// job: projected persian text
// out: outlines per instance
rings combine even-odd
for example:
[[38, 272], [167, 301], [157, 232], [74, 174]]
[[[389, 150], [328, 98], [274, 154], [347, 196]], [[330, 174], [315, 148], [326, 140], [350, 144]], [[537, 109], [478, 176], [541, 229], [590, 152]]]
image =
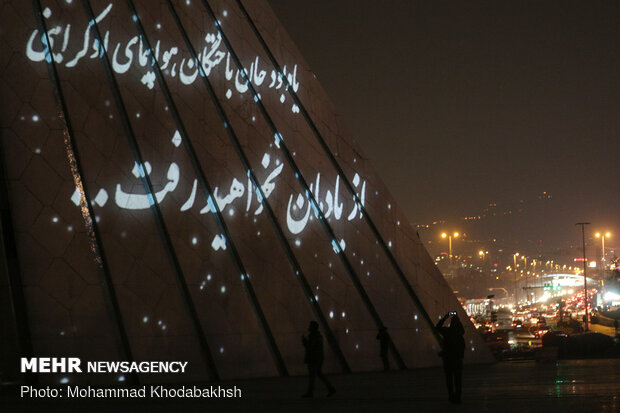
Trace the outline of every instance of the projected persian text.
[[[297, 79], [297, 64], [290, 71], [285, 64], [280, 74], [275, 70], [266, 71], [261, 69], [258, 55], [252, 62], [249, 68], [235, 70], [231, 68], [230, 53], [223, 50], [221, 34], [207, 33], [204, 37], [204, 44], [196, 60], [182, 54], [178, 46], [162, 49], [160, 40], [156, 40], [154, 50], [147, 48], [140, 36], [136, 35], [125, 43], [121, 42], [111, 43], [109, 29], [103, 36], [103, 45], [91, 33], [93, 24], [89, 24], [84, 30], [79, 30], [81, 48], [78, 52], [69, 54], [68, 50], [71, 42], [71, 24], [57, 25], [47, 31], [48, 45], [44, 35], [39, 33], [38, 29], [33, 30], [27, 43], [26, 54], [31, 61], [38, 62], [52, 59], [57, 64], [63, 64], [68, 68], [76, 67], [81, 60], [87, 58], [93, 59], [102, 57], [112, 43], [113, 49], [111, 61], [114, 72], [118, 74], [125, 74], [133, 66], [145, 71], [140, 82], [150, 89], [154, 88], [156, 76], [151, 69], [151, 57], [155, 59], [161, 70], [168, 76], [179, 79], [183, 85], [192, 85], [199, 76], [208, 77], [216, 66], [225, 64], [225, 79], [234, 84], [234, 89], [241, 95], [248, 91], [248, 80], [258, 87], [265, 83], [266, 87], [273, 90], [281, 90], [280, 102], [284, 103], [286, 99], [283, 86], [284, 75], [296, 93], [300, 85]], [[95, 17], [95, 24], [102, 22], [114, 7], [111, 3]], [[45, 8], [42, 15], [49, 20], [53, 14], [50, 8]], [[232, 84], [226, 93], [226, 98], [230, 99], [234, 93]], [[298, 105], [292, 104], [291, 109], [292, 113], [299, 113]]]
[[[215, 213], [215, 204], [222, 213], [227, 212], [230, 216], [234, 215], [233, 203], [245, 197], [240, 209], [257, 217], [263, 212], [263, 205], [258, 191], [254, 190], [251, 180], [242, 178], [245, 183], [234, 177], [228, 188], [224, 190], [217, 186], [213, 189], [213, 194], [208, 197], [199, 212], [200, 214]], [[174, 161], [168, 167], [166, 177], [168, 181], [163, 188], [153, 194], [137, 194], [124, 191], [120, 183], [115, 186], [114, 201], [118, 208], [133, 210], [143, 210], [149, 208], [156, 203], [162, 203], [168, 194], [176, 190], [180, 180], [181, 170]], [[320, 188], [321, 182], [320, 171], [310, 185], [310, 190], [317, 201], [325, 218], [342, 219], [344, 211], [348, 221], [362, 217], [360, 206], [351, 198], [353, 205], [351, 211], [345, 210], [345, 205], [340, 199], [340, 176], [336, 177], [333, 189], [328, 189], [322, 193]], [[311, 204], [302, 193], [291, 193], [289, 197], [286, 213], [287, 228], [293, 234], [300, 234], [307, 226], [313, 215]], [[278, 158], [272, 162], [272, 156], [266, 152], [261, 159], [261, 167], [269, 172], [261, 186], [263, 193], [267, 199], [276, 190], [276, 179], [282, 172], [284, 165]], [[195, 205], [198, 191], [198, 180], [194, 178], [191, 191], [179, 211], [188, 211]], [[366, 192], [366, 182], [356, 173], [351, 183], [360, 190], [356, 195], [360, 201], [361, 206], [365, 206]], [[146, 160], [143, 165], [134, 164], [132, 173], [137, 179], [151, 174], [153, 167]], [[109, 199], [108, 191], [101, 188], [93, 200], [93, 204], [104, 207]], [[225, 237], [217, 234], [211, 244], [214, 250], [226, 249]], [[170, 142], [177, 148], [183, 140], [177, 130]], [[76, 206], [80, 206], [80, 192], [76, 189], [71, 199]]]

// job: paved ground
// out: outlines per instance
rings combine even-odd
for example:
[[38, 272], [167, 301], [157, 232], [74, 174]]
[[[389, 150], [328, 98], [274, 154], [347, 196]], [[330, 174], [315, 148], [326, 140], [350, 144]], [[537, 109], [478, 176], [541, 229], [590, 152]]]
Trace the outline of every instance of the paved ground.
[[607, 335], [611, 337], [613, 337], [616, 335], [616, 331], [614, 327], [610, 327], [598, 324], [592, 324], [591, 323], [590, 328], [592, 331], [602, 333]]
[[467, 366], [464, 375], [464, 394], [461, 406], [448, 403], [443, 383], [442, 370], [438, 368], [335, 376], [329, 377], [338, 390], [334, 398], [324, 398], [324, 388], [318, 387], [317, 398], [304, 400], [299, 396], [305, 391], [305, 377], [224, 382], [220, 385], [238, 385], [244, 393], [241, 399], [216, 400], [210, 399], [190, 400], [168, 399], [112, 400], [76, 400], [52, 400], [48, 399], [35, 401], [14, 398], [17, 389], [3, 389], [1, 403], [3, 412], [35, 411], [108, 412], [132, 411], [139, 412], [189, 411], [298, 412], [311, 411], [342, 412], [403, 411], [426, 412], [477, 412], [484, 411], [507, 412], [620, 412], [620, 359], [561, 361], [556, 363], [538, 364], [532, 361], [498, 363], [493, 365]]

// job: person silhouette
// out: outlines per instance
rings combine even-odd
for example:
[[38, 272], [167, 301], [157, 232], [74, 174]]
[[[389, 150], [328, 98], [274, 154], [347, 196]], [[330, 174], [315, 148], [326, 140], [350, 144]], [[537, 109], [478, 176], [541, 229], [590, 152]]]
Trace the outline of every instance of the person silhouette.
[[390, 369], [389, 364], [388, 352], [389, 346], [389, 337], [387, 333], [387, 328], [383, 325], [379, 330], [378, 334], [377, 334], [376, 338], [380, 343], [380, 354], [382, 362], [384, 367], [384, 371], [388, 371]]
[[[465, 346], [464, 333], [464, 328], [460, 320], [455, 312], [449, 312], [438, 322], [436, 326], [442, 338], [441, 351], [438, 355], [442, 356], [447, 388], [450, 402], [455, 403], [461, 403], [463, 362]], [[450, 316], [451, 318], [449, 327], [444, 327], [443, 324]]]
[[308, 367], [308, 375], [309, 379], [307, 392], [301, 397], [313, 397], [315, 377], [318, 377], [324, 384], [328, 390], [327, 397], [331, 397], [337, 391], [329, 382], [322, 372], [322, 367], [324, 356], [322, 336], [319, 330], [319, 324], [315, 321], [311, 321], [308, 330], [309, 332], [308, 337], [302, 336], [302, 342], [305, 349], [305, 355], [304, 362]]

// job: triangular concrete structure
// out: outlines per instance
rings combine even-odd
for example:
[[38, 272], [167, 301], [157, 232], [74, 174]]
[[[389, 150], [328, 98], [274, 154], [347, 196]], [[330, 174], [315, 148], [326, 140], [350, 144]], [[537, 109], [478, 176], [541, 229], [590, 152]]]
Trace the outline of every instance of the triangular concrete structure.
[[[72, 356], [87, 360], [187, 360], [189, 364], [185, 374], [138, 374], [140, 382], [179, 381], [295, 374], [305, 373], [301, 340], [310, 320], [317, 320], [325, 337], [326, 372], [381, 370], [377, 328], [386, 325], [392, 341], [390, 361], [394, 368], [413, 368], [439, 364], [439, 347], [432, 326], [447, 311], [457, 309], [466, 326], [466, 362], [490, 362], [489, 353], [416, 234], [357, 144], [349, 137], [329, 99], [265, 1], [197, 0], [8, 1], [2, 3], [0, 59], [2, 106], [3, 193], [8, 196], [2, 214], [4, 266], [20, 349], [11, 355]], [[40, 375], [43, 382], [109, 382], [136, 379], [135, 375]]]

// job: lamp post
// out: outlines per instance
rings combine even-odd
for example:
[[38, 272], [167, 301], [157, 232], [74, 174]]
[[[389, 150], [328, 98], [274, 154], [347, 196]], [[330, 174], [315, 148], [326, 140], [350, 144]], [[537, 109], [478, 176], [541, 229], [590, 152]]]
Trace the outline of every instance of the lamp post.
[[482, 267], [484, 267], [486, 255], [488, 254], [488, 251], [480, 250], [479, 249], [478, 254], [482, 261]]
[[487, 282], [488, 282], [487, 277], [484, 272], [485, 266], [485, 258], [487, 253], [488, 255], [488, 251], [484, 252], [486, 251], [480, 249], [478, 253], [482, 260], [481, 271], [480, 271], [484, 279], [485, 291], [488, 291], [488, 287]]
[[517, 264], [516, 262], [517, 256], [521, 255], [517, 252], [518, 253], [513, 254], [514, 269], [515, 275], [515, 279], [514, 277], [515, 283], [514, 289], [515, 291], [515, 310], [518, 306], [518, 298], [517, 279], [518, 275], [517, 270]]
[[596, 238], [601, 238], [602, 252], [601, 258], [602, 264], [603, 269], [604, 269], [605, 263], [605, 237], [609, 238], [611, 235], [610, 231], [603, 234], [598, 232], [595, 234]]
[[525, 303], [527, 306], [529, 292], [527, 288], [528, 286], [528, 282], [527, 257], [523, 255], [522, 258], [524, 261], [524, 270], [525, 282], [525, 287], [524, 289], [526, 297], [525, 298]]
[[442, 238], [446, 238], [447, 237], [449, 241], [449, 263], [451, 267], [452, 265], [452, 237], [456, 238], [459, 237], [459, 233], [457, 232], [453, 232], [452, 234], [442, 233], [441, 236]]
[[[531, 302], [535, 302], [535, 294], [536, 280], [533, 280], [532, 285], [529, 284], [527, 285], [531, 287], [531, 291], [528, 291], [528, 296], [531, 297]], [[532, 278], [538, 278], [538, 274], [536, 272], [537, 259], [533, 259], [532, 262], [532, 268], [533, 266], [532, 274]]]
[[582, 237], [583, 259], [584, 283], [584, 303], [585, 313], [584, 317], [585, 323], [584, 330], [589, 331], [588, 306], [587, 281], [586, 273], [587, 269], [587, 263], [585, 245], [585, 225], [589, 225], [589, 222], [581, 222], [574, 225], [580, 225], [582, 230]]

